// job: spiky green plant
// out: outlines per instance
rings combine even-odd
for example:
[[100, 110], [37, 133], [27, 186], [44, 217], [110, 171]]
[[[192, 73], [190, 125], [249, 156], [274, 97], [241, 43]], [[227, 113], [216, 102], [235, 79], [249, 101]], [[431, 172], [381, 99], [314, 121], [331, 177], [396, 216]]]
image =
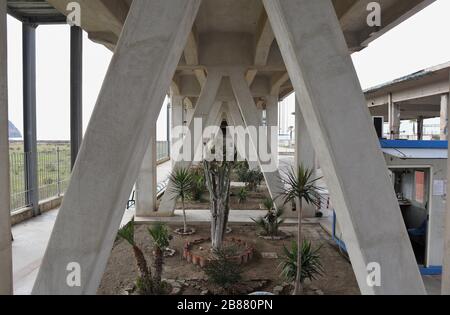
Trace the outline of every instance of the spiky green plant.
[[282, 219], [283, 212], [282, 208], [275, 210], [275, 206], [274, 202], [272, 198], [265, 198], [263, 202], [264, 207], [268, 210], [267, 214], [263, 217], [256, 219], [252, 219], [263, 232], [263, 235], [266, 236], [275, 237], [279, 235], [279, 227], [284, 223], [284, 219]]
[[142, 250], [137, 246], [135, 242], [134, 231], [134, 219], [118, 231], [118, 237], [126, 241], [132, 246], [138, 269], [139, 273], [139, 277], [137, 281], [139, 293], [143, 295], [148, 295], [153, 294], [153, 289], [152, 274], [151, 270], [148, 266], [146, 259]]
[[[306, 279], [315, 280], [324, 274], [324, 269], [321, 262], [320, 253], [322, 246], [315, 249], [313, 249], [311, 242], [303, 241], [301, 250], [301, 274], [300, 279], [303, 284]], [[283, 249], [284, 255], [282, 261], [279, 267], [281, 270], [281, 275], [286, 281], [291, 282], [295, 281], [297, 276], [297, 261], [299, 248], [297, 242], [293, 241], [288, 249], [285, 245]]]
[[191, 199], [195, 201], [202, 201], [202, 197], [204, 192], [206, 192], [207, 189], [206, 184], [206, 180], [204, 175], [204, 171], [200, 168], [193, 168], [191, 171], [192, 180], [193, 182], [190, 194]]
[[[321, 178], [314, 178], [314, 171], [307, 168], [302, 165], [300, 165], [296, 171], [292, 167], [287, 173], [286, 171], [282, 179], [283, 186], [282, 191], [282, 196], [286, 204], [294, 202], [297, 202], [299, 206], [298, 217], [298, 231], [297, 244], [303, 244], [302, 233], [302, 221], [303, 203], [306, 202], [306, 204], [318, 206], [320, 205], [320, 194], [321, 188], [317, 186], [317, 182]], [[300, 268], [298, 268], [295, 282], [295, 286], [293, 294], [297, 295], [302, 293], [301, 271], [301, 261], [302, 257], [301, 249], [298, 247], [297, 254], [297, 264]]]
[[186, 199], [189, 197], [189, 194], [193, 187], [194, 183], [193, 177], [189, 169], [185, 168], [177, 168], [169, 175], [169, 180], [172, 184], [170, 192], [174, 194], [174, 198], [181, 199], [182, 204], [183, 218], [183, 222], [184, 226], [183, 229], [184, 233], [190, 232], [187, 226], [187, 222], [185, 204]]
[[247, 201], [248, 195], [248, 191], [246, 187], [243, 187], [239, 190], [238, 195], [238, 201], [241, 205], [241, 203], [245, 203]]
[[154, 290], [156, 294], [161, 293], [162, 289], [161, 281], [162, 277], [164, 261], [164, 252], [169, 245], [171, 238], [168, 230], [166, 225], [162, 223], [157, 223], [152, 226], [148, 231], [153, 241], [154, 247], [154, 271], [153, 282]]

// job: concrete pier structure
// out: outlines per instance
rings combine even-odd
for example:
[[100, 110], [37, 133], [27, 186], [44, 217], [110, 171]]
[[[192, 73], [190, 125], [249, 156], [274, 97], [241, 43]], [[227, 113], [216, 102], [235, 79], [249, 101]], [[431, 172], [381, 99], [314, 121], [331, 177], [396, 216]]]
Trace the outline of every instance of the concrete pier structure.
[[11, 229], [10, 199], [9, 164], [8, 119], [8, 83], [7, 60], [7, 23], [6, 0], [0, 1], [0, 188], [0, 279], [0, 295], [9, 295], [13, 293], [12, 264]]
[[[183, 102], [191, 104], [193, 116], [207, 122], [218, 117], [212, 113], [224, 103], [236, 105], [244, 126], [253, 127], [261, 125], [260, 109], [269, 107], [272, 97], [283, 98], [296, 90], [302, 115], [321, 166], [342, 226], [352, 262], [362, 294], [423, 294], [424, 290], [385, 165], [349, 54], [362, 49], [371, 41], [420, 10], [432, 1], [385, 1], [381, 14], [386, 16], [382, 27], [373, 29], [367, 25], [367, 1], [243, 0], [86, 0], [81, 2], [82, 26], [91, 39], [106, 46], [115, 52], [73, 172], [73, 176], [53, 232], [34, 290], [34, 294], [94, 294], [101, 278], [130, 192], [138, 176], [152, 136], [147, 132], [155, 123], [168, 88]], [[368, 265], [374, 262], [381, 264], [382, 287], [369, 287], [366, 282]], [[266, 168], [259, 157], [256, 162], [261, 166], [272, 197], [279, 194], [277, 172]], [[66, 283], [68, 264], [76, 262], [81, 268], [81, 287], [71, 287]], [[175, 203], [168, 192], [157, 212], [171, 214]], [[70, 0], [47, 0], [64, 15]], [[194, 138], [189, 143], [194, 150], [200, 147], [202, 138]], [[253, 135], [250, 146], [257, 152], [258, 138]], [[194, 129], [191, 119], [187, 118], [189, 129]], [[391, 103], [398, 103], [393, 94]]]

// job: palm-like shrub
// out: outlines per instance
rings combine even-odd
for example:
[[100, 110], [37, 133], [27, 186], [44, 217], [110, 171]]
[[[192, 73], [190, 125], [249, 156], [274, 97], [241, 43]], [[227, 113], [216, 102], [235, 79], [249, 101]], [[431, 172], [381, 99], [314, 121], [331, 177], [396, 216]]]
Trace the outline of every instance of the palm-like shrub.
[[275, 210], [274, 201], [270, 198], [266, 198], [263, 202], [264, 207], [268, 210], [267, 214], [263, 217], [256, 219], [252, 219], [263, 232], [263, 235], [273, 237], [279, 236], [279, 227], [283, 224], [284, 220], [282, 217], [283, 213], [283, 209]]
[[172, 183], [172, 187], [170, 192], [174, 194], [174, 198], [181, 199], [182, 205], [183, 217], [183, 221], [184, 225], [183, 230], [184, 234], [189, 232], [187, 225], [186, 211], [185, 206], [185, 202], [189, 195], [194, 185], [193, 177], [189, 169], [185, 168], [178, 168], [171, 173], [168, 180]]
[[[324, 274], [324, 270], [321, 261], [319, 253], [322, 247], [320, 247], [313, 249], [311, 242], [303, 241], [301, 251], [301, 271], [300, 280], [302, 284], [306, 279], [315, 280]], [[297, 242], [293, 241], [290, 249], [285, 246], [283, 250], [284, 252], [283, 260], [280, 265], [281, 273], [282, 276], [286, 281], [291, 282], [295, 281], [297, 276], [298, 252], [299, 250]]]
[[259, 185], [261, 185], [261, 184], [264, 179], [263, 173], [259, 170], [250, 170], [249, 167], [248, 162], [239, 162], [236, 167], [236, 173], [238, 177], [239, 182], [242, 182], [246, 184], [246, 188], [251, 191], [256, 191]]
[[160, 223], [156, 223], [153, 227], [149, 228], [148, 231], [153, 241], [154, 245], [154, 268], [153, 285], [155, 294], [160, 294], [163, 290], [161, 283], [164, 261], [164, 253], [170, 243], [171, 237], [167, 228], [164, 224]]
[[[298, 217], [298, 233], [297, 244], [302, 244], [303, 242], [301, 225], [302, 227], [302, 217], [303, 203], [305, 202], [310, 205], [320, 206], [320, 189], [316, 184], [320, 178], [314, 178], [314, 171], [306, 168], [302, 165], [300, 165], [296, 172], [293, 168], [284, 174], [282, 181], [284, 185], [283, 190], [282, 197], [284, 197], [285, 204], [297, 202], [299, 206]], [[300, 268], [297, 269], [297, 273], [295, 281], [295, 286], [293, 294], [297, 295], [302, 293], [301, 271], [301, 262], [302, 256], [301, 249], [298, 247], [297, 254], [297, 264]]]
[[243, 187], [239, 190], [238, 195], [238, 200], [240, 204], [246, 202], [248, 197], [248, 191], [246, 187]]
[[134, 219], [118, 231], [118, 236], [123, 239], [127, 242], [132, 246], [138, 269], [139, 273], [139, 277], [137, 281], [138, 290], [140, 294], [144, 295], [148, 295], [153, 294], [153, 286], [151, 269], [149, 268], [144, 254], [140, 248], [136, 245], [134, 235]]

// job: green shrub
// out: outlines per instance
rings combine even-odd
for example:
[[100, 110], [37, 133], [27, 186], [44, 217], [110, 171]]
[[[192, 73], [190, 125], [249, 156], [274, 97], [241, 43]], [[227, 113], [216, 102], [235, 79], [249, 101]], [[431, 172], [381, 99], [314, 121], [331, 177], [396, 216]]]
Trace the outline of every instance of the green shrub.
[[239, 203], [245, 203], [247, 201], [248, 195], [248, 191], [246, 187], [242, 187], [239, 191], [238, 195], [238, 199]]
[[194, 201], [202, 201], [202, 197], [204, 192], [206, 192], [207, 188], [206, 185], [206, 181], [204, 173], [204, 170], [200, 168], [194, 168], [189, 172], [191, 173], [192, 181], [192, 185], [190, 193], [190, 198]]
[[263, 232], [263, 236], [269, 236], [274, 237], [279, 235], [279, 227], [284, 223], [284, 219], [281, 218], [283, 214], [283, 209], [275, 210], [274, 201], [270, 198], [266, 198], [263, 203], [264, 207], [268, 210], [267, 214], [263, 217], [261, 217], [256, 220], [252, 219]]
[[[323, 275], [324, 271], [319, 253], [322, 247], [321, 246], [315, 249], [312, 248], [311, 242], [305, 240], [302, 245], [301, 252], [301, 263], [302, 265], [300, 278], [302, 284], [307, 279], [314, 280]], [[297, 272], [297, 260], [298, 244], [294, 240], [291, 244], [291, 248], [283, 247], [284, 255], [282, 258], [283, 260], [279, 267], [281, 268], [281, 276], [287, 281], [291, 282], [295, 281]]]
[[206, 274], [209, 282], [219, 287], [224, 289], [226, 292], [230, 292], [234, 286], [242, 279], [241, 275], [242, 271], [241, 267], [232, 257], [236, 255], [236, 250], [233, 248], [228, 248], [226, 249], [216, 250], [214, 253], [215, 257], [216, 258], [210, 261], [205, 269]]

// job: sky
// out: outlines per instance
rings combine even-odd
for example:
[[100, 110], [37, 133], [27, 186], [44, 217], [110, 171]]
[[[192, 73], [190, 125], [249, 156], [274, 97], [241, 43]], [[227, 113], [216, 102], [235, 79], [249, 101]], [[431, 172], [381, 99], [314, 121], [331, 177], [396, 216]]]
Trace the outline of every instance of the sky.
[[[450, 61], [450, 0], [437, 0], [436, 2], [370, 44], [368, 48], [351, 56], [353, 60], [361, 85], [365, 89], [429, 67]], [[37, 118], [38, 140], [70, 140], [69, 102], [70, 72], [69, 27], [65, 25], [56, 26], [39, 26], [37, 30]], [[112, 53], [103, 46], [89, 41], [85, 33], [83, 59], [83, 104], [84, 128], [86, 128], [111, 59]], [[22, 52], [21, 23], [8, 15], [9, 119], [23, 133], [22, 114]], [[163, 107], [157, 129], [166, 131], [166, 111]], [[284, 104], [294, 109], [294, 99], [292, 95]], [[165, 140], [165, 131], [158, 134], [158, 140]]]

